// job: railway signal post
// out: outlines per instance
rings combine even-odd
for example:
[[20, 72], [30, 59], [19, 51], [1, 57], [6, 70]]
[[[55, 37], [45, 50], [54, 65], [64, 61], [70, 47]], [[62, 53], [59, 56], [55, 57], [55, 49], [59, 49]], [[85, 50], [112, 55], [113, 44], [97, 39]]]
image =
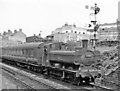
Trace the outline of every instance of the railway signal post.
[[[98, 8], [96, 2], [94, 7], [91, 7], [91, 10], [94, 10], [94, 13], [90, 13], [90, 15], [94, 15], [94, 20], [91, 21], [92, 24], [93, 22], [94, 28], [94, 34], [93, 47], [95, 51], [96, 47], [96, 33], [99, 27], [99, 24], [98, 26], [96, 16], [99, 12], [100, 10], [99, 6]], [[88, 6], [86, 6], [86, 9], [88, 9]], [[90, 26], [88, 27], [91, 27], [91, 24], [89, 24]]]
[[95, 20], [90, 22], [94, 23], [93, 24], [94, 26], [94, 43], [93, 48], [96, 49], [96, 33], [99, 27], [98, 23], [97, 25], [96, 15], [99, 13], [100, 9], [99, 6], [98, 8], [96, 2], [95, 5], [94, 10], [94, 14]]

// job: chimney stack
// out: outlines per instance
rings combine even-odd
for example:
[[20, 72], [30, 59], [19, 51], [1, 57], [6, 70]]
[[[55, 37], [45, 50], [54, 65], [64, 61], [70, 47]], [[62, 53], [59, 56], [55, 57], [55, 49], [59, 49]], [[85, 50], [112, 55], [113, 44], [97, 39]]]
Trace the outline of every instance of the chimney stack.
[[12, 32], [9, 28], [8, 30], [8, 34], [12, 34]]
[[77, 27], [75, 26], [77, 25], [73, 24], [74, 27]]
[[3, 34], [4, 35], [8, 34], [4, 31]]
[[22, 32], [22, 28], [19, 28], [19, 31]]
[[17, 30], [14, 30], [14, 33], [17, 33]]
[[8, 34], [10, 31], [10, 29], [8, 29]]

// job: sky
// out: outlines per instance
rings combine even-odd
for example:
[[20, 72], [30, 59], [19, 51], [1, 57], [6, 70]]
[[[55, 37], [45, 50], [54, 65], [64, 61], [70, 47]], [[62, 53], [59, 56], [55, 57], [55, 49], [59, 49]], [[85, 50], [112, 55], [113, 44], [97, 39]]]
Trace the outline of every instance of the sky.
[[116, 21], [118, 17], [118, 3], [120, 0], [0, 0], [0, 33], [3, 33], [3, 31], [8, 31], [9, 28], [11, 31], [18, 30], [20, 29], [18, 28], [22, 28], [22, 30], [27, 36], [31, 36], [35, 34], [38, 35], [42, 30], [41, 34], [43, 38], [44, 37], [48, 35], [57, 28], [60, 27], [62, 27], [65, 23], [72, 24], [76, 24], [77, 27], [85, 27], [88, 23], [89, 25], [90, 21], [94, 19], [94, 17], [89, 15], [91, 14], [89, 13], [93, 13], [93, 10], [88, 9], [84, 9], [87, 4], [89, 7], [94, 6], [95, 3], [97, 3], [97, 5], [100, 9], [100, 11], [97, 15], [97, 19], [98, 23], [102, 24], [105, 23], [111, 23], [116, 22]]

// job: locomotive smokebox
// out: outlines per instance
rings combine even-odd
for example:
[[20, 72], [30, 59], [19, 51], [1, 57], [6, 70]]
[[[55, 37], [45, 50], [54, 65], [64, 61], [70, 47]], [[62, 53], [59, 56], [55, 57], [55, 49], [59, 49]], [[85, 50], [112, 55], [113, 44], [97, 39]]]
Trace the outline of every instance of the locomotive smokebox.
[[82, 40], [82, 47], [84, 48], [88, 48], [88, 40]]

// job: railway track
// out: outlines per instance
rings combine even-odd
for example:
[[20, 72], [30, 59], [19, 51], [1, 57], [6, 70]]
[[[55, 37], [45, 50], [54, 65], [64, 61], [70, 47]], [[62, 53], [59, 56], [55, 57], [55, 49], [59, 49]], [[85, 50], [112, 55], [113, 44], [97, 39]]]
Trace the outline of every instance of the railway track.
[[[75, 90], [76, 91], [77, 90], [77, 91], [80, 90], [80, 91], [115, 91], [109, 88], [106, 87], [105, 86], [103, 87], [103, 86], [98, 86], [99, 85], [91, 84], [90, 86], [73, 86], [73, 85], [69, 85], [69, 83], [67, 84], [63, 82], [61, 82], [57, 80], [54, 80], [52, 79], [53, 81], [57, 81], [59, 83], [63, 84], [63, 85], [67, 85], [67, 87], [66, 88], [62, 88], [62, 85], [61, 88], [58, 88], [56, 87], [56, 88], [54, 86], [51, 86], [53, 89], [56, 89], [57, 88], [57, 91], [58, 89], [68, 89], [68, 90], [72, 90], [72, 91]], [[30, 75], [31, 74], [26, 72], [26, 74]], [[37, 76], [36, 78], [38, 78]], [[33, 76], [34, 77], [34, 76]], [[33, 79], [33, 78], [32, 78]], [[38, 81], [38, 80], [37, 80]], [[45, 84], [46, 85], [46, 84]], [[54, 87], [54, 88], [53, 87]], [[116, 91], [117, 91], [117, 90]]]
[[4, 67], [2, 64], [2, 69], [4, 73], [9, 75], [11, 78], [15, 79], [15, 81], [17, 81], [19, 83], [27, 89], [31, 89], [33, 91], [37, 91], [41, 89], [47, 89], [47, 91], [60, 91], [60, 90], [49, 85], [39, 81], [40, 80], [37, 80], [29, 76], [24, 74], [16, 69], [10, 69], [13, 67], [9, 68], [4, 65]]
[[36, 90], [32, 87], [27, 84], [23, 81], [14, 76], [13, 73], [12, 73], [9, 71], [4, 69], [3, 71], [2, 69], [2, 75], [6, 75], [16, 82], [18, 84], [19, 84], [20, 87], [26, 89], [28, 89], [29, 91], [29, 89], [33, 91], [38, 91]]

